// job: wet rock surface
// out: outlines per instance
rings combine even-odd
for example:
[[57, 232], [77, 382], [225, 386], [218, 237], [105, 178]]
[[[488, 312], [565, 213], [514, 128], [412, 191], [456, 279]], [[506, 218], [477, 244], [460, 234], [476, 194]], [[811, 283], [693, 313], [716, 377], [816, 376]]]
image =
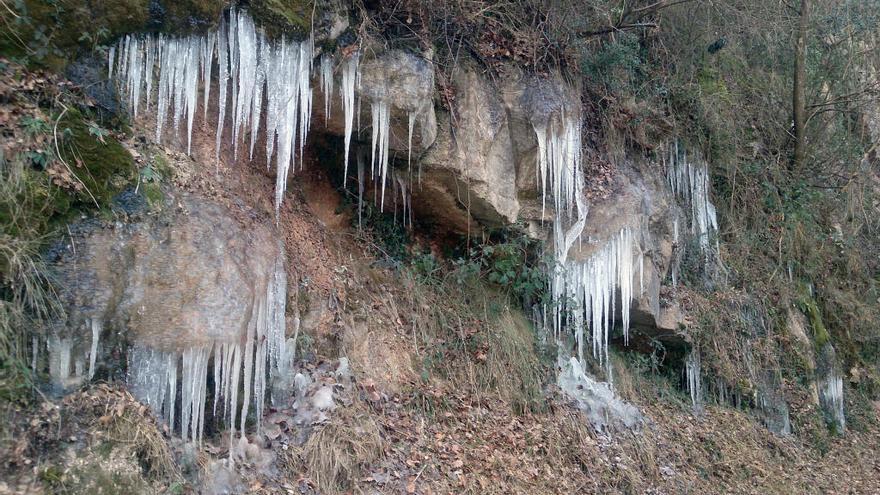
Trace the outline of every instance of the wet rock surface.
[[[118, 376], [120, 355], [129, 343], [139, 343], [164, 352], [171, 352], [195, 346], [206, 346], [218, 342], [233, 343], [243, 338], [254, 309], [255, 298], [265, 289], [280, 252], [271, 221], [243, 225], [221, 205], [181, 193], [169, 199], [166, 211], [142, 217], [135, 222], [104, 225], [94, 220], [71, 226], [70, 236], [52, 250], [54, 272], [60, 296], [66, 310], [66, 319], [55, 323], [50, 331], [50, 338], [68, 342], [70, 359], [81, 360], [92, 352], [94, 326], [98, 326], [97, 367], [103, 367], [109, 376]], [[127, 213], [143, 212], [142, 203], [122, 195], [117, 201]], [[78, 365], [60, 363], [74, 374]]]

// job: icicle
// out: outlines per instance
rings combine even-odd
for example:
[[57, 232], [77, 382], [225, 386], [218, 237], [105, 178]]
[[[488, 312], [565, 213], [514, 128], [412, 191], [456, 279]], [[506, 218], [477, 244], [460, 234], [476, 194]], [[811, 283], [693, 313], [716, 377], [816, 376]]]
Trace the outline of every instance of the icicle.
[[71, 362], [73, 343], [70, 338], [61, 338], [56, 335], [51, 335], [48, 340], [47, 344], [49, 356], [49, 370], [52, 383], [57, 387], [62, 388], [66, 388], [71, 377]]
[[170, 431], [174, 431], [175, 410], [177, 391], [177, 383], [178, 355], [170, 353], [165, 356], [166, 362], [165, 368], [166, 372], [165, 382], [168, 390], [167, 419]]
[[92, 318], [90, 322], [92, 337], [89, 358], [88, 380], [93, 379], [96, 367], [96, 363], [100, 336], [102, 329], [102, 322], [97, 318]]
[[388, 166], [390, 118], [389, 106], [387, 102], [380, 100], [372, 102], [372, 154], [371, 161], [372, 177], [380, 183], [379, 187], [381, 191], [380, 211], [384, 211], [384, 196]]
[[[710, 243], [711, 233], [717, 231], [718, 227], [716, 209], [709, 198], [710, 180], [707, 164], [699, 160], [689, 159], [676, 140], [669, 152], [669, 157], [665, 160], [667, 169], [667, 180], [673, 194], [684, 202], [689, 209], [689, 216], [692, 235], [697, 237], [701, 251], [707, 256], [713, 254], [717, 256], [718, 252], [716, 243], [714, 253], [711, 253], [713, 247]], [[674, 236], [674, 241], [678, 243], [678, 218], [673, 220]]]
[[312, 63], [312, 50], [311, 43], [303, 42], [299, 44], [300, 54], [298, 71], [299, 79], [297, 83], [299, 94], [299, 105], [298, 110], [300, 133], [299, 149], [301, 169], [304, 165], [304, 155], [303, 151], [307, 140], [307, 136], [310, 126], [312, 102], [312, 90], [310, 84], [310, 71]]
[[176, 396], [177, 370], [178, 355], [174, 353], [168, 353], [148, 348], [136, 342], [130, 349], [128, 356], [128, 371], [127, 382], [133, 395], [141, 401], [151, 407], [157, 416], [164, 417], [169, 424], [170, 429], [174, 431], [174, 411]]
[[115, 63], [116, 51], [116, 47], [112, 45], [109, 49], [108, 62], [108, 79], [111, 80], [113, 79], [113, 72]]
[[[269, 54], [267, 42], [264, 37], [260, 39], [260, 62], [257, 67], [256, 81], [251, 112], [251, 119], [252, 123], [251, 132], [251, 138], [249, 152], [249, 159], [253, 160], [254, 151], [259, 130], [261, 118], [267, 67], [266, 59]], [[275, 136], [269, 136], [267, 131], [267, 139], [273, 139]], [[267, 157], [267, 168], [269, 165], [269, 157]]]
[[266, 323], [267, 327], [266, 331], [268, 348], [268, 358], [270, 362], [270, 377], [274, 378], [282, 368], [281, 361], [286, 354], [286, 321], [285, 317], [286, 307], [287, 284], [285, 262], [283, 254], [283, 245], [279, 239], [278, 244], [279, 254], [275, 261], [274, 271], [267, 290], [267, 299], [268, 303]]
[[322, 92], [324, 96], [325, 125], [329, 122], [329, 118], [331, 109], [332, 96], [334, 84], [333, 73], [333, 61], [331, 56], [326, 54], [321, 58], [320, 75], [320, 81]]
[[361, 231], [362, 227], [363, 197], [365, 175], [364, 166], [364, 158], [362, 153], [358, 152], [357, 155], [357, 169], [358, 191], [358, 230]]
[[693, 410], [696, 413], [700, 411], [702, 407], [701, 374], [700, 352], [694, 348], [688, 355], [685, 361], [687, 383], [687, 387], [691, 398]]
[[257, 33], [253, 22], [249, 16], [241, 15], [236, 15], [232, 18], [236, 24], [231, 25], [230, 40], [234, 40], [235, 52], [232, 58], [235, 62], [234, 69], [233, 86], [235, 94], [234, 102], [233, 129], [233, 157], [237, 158], [241, 132], [248, 127], [253, 111], [253, 99], [255, 95], [259, 62]]
[[229, 78], [228, 52], [226, 46], [226, 37], [224, 32], [228, 29], [225, 24], [221, 24], [220, 29], [217, 34], [218, 58], [218, 66], [219, 70], [218, 81], [219, 92], [218, 103], [218, 118], [216, 134], [215, 153], [215, 158], [219, 168], [220, 151], [222, 138], [222, 134], [225, 121], [227, 93], [227, 82]]
[[[410, 193], [407, 187], [406, 178], [400, 174], [394, 172], [395, 206], [396, 204], [396, 195], [399, 191], [402, 209], [402, 223], [404, 228], [411, 227], [412, 223], [411, 216], [412, 218]], [[396, 213], [396, 205], [395, 207], [395, 215]]]
[[244, 380], [242, 408], [240, 421], [241, 421], [240, 429], [243, 436], [249, 407], [250, 395], [253, 388], [254, 360], [254, 343], [256, 328], [259, 324], [260, 315], [264, 310], [263, 301], [256, 301], [254, 308], [255, 313], [248, 325], [248, 327], [243, 358], [244, 370]]
[[[633, 264], [633, 236], [630, 229], [624, 228], [586, 261], [564, 263], [557, 271], [558, 276], [551, 281], [554, 299], [564, 305], [566, 301], [572, 301], [561, 310], [568, 313], [574, 324], [579, 359], [583, 360], [583, 329], [588, 323], [592, 330], [591, 344], [593, 357], [606, 365], [610, 374], [610, 367], [608, 343], [613, 325], [613, 315], [616, 311], [615, 293], [620, 289], [622, 322], [625, 344], [629, 341], [630, 309], [633, 292], [632, 284], [635, 274]], [[557, 328], [562, 325], [557, 315]]]
[[359, 53], [354, 53], [343, 63], [342, 82], [342, 88], [341, 95], [344, 113], [345, 126], [344, 143], [344, 177], [347, 177], [347, 173], [351, 136], [354, 124], [355, 104], [355, 84], [359, 77], [358, 67], [359, 59]]
[[186, 42], [186, 65], [185, 69], [186, 89], [185, 87], [186, 97], [185, 103], [187, 118], [187, 153], [191, 155], [192, 132], [195, 113], [198, 102], [199, 57], [201, 41], [195, 37], [191, 37]]
[[411, 166], [412, 144], [412, 140], [414, 129], [415, 116], [415, 112], [408, 112], [408, 143], [407, 147], [408, 153], [408, 160], [407, 162], [408, 166], [408, 170], [411, 174]]
[[845, 428], [845, 412], [843, 396], [843, 378], [834, 370], [827, 379], [822, 380], [823, 390], [825, 399], [831, 412], [830, 416], [833, 420], [835, 426], [842, 430]]
[[213, 64], [213, 60], [214, 48], [216, 40], [215, 36], [206, 36], [202, 42], [202, 53], [200, 61], [202, 69], [202, 83], [204, 87], [203, 98], [203, 120], [207, 121], [211, 83], [211, 75]]
[[32, 343], [31, 370], [36, 372], [38, 363], [39, 351], [39, 339], [36, 334], [32, 334]]
[[223, 350], [225, 345], [217, 341], [214, 346], [213, 356], [214, 368], [214, 399], [212, 415], [216, 417], [217, 407], [220, 395], [222, 376], [223, 355]]

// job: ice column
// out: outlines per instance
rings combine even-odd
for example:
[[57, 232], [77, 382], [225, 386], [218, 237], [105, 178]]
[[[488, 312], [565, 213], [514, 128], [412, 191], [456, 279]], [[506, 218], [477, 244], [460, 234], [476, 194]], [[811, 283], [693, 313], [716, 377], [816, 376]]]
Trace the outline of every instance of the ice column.
[[699, 412], [702, 407], [701, 368], [700, 354], [698, 350], [694, 349], [688, 355], [685, 361], [685, 367], [687, 384], [687, 388], [690, 395], [694, 412]]
[[358, 79], [358, 73], [359, 55], [356, 51], [343, 63], [342, 82], [342, 88], [341, 95], [344, 113], [345, 126], [344, 143], [344, 177], [347, 177], [347, 170], [348, 166], [351, 137], [354, 126], [354, 117], [357, 110], [355, 106], [355, 86]]

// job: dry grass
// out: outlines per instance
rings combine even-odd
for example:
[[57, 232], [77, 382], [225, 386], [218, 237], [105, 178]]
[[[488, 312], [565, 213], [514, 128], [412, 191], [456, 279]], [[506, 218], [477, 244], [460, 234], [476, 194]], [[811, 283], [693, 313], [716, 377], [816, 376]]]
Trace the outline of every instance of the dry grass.
[[285, 456], [287, 470], [291, 472], [302, 472], [321, 493], [339, 493], [349, 491], [363, 475], [362, 470], [381, 457], [385, 448], [384, 442], [379, 425], [364, 403], [356, 399], [352, 405], [337, 409], [332, 418], [327, 424], [318, 427], [301, 448], [291, 450]]
[[43, 218], [34, 219], [34, 215], [41, 215], [49, 199], [42, 196], [36, 180], [20, 159], [7, 161], [0, 152], [0, 364], [0, 397], [15, 400], [21, 400], [27, 397], [31, 382], [31, 373], [27, 364], [27, 353], [31, 336], [44, 320], [59, 315], [62, 311], [56, 295], [52, 289], [48, 270], [40, 255], [40, 250], [46, 239], [41, 229]]
[[148, 408], [135, 400], [128, 391], [103, 385], [99, 385], [86, 391], [69, 396], [63, 401], [62, 416], [88, 430], [92, 438], [92, 443], [108, 442], [116, 448], [120, 447], [134, 454], [148, 477], [157, 480], [175, 480], [180, 478], [180, 472], [160, 427]]
[[477, 396], [494, 397], [508, 404], [518, 413], [539, 409], [543, 406], [542, 388], [546, 379], [534, 331], [522, 312], [510, 304], [505, 297], [478, 280], [456, 281], [451, 277], [426, 283], [403, 273], [407, 309], [411, 312], [413, 340], [417, 341], [422, 379], [440, 381], [434, 385], [473, 392]]

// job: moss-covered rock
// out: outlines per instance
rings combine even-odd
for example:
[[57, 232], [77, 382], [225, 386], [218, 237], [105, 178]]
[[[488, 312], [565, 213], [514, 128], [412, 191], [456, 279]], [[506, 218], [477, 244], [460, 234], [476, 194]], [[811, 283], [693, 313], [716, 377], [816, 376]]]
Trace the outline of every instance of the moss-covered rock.
[[251, 0], [250, 5], [250, 12], [254, 17], [264, 28], [269, 37], [280, 37], [281, 35], [302, 39], [310, 32], [312, 19], [314, 12], [314, 3], [307, 0]]
[[224, 10], [231, 2], [225, 0], [161, 0], [151, 9], [151, 27], [166, 32], [178, 34], [207, 30], [218, 25]]
[[150, 17], [150, 0], [25, 0], [16, 6], [17, 16], [11, 23], [5, 25], [0, 33], [0, 52], [8, 56], [27, 59], [29, 63], [58, 70], [63, 68], [74, 59], [77, 52], [82, 49], [94, 49], [122, 34], [143, 29]]
[[823, 321], [821, 312], [815, 299], [808, 295], [802, 295], [798, 303], [801, 310], [808, 318], [812, 332], [813, 340], [816, 350], [821, 350], [824, 346], [830, 342], [831, 338], [829, 333]]
[[72, 194], [73, 206], [97, 203], [98, 208], [108, 206], [114, 196], [124, 189], [128, 184], [138, 177], [132, 156], [122, 144], [110, 135], [97, 135], [102, 131], [90, 125], [78, 110], [70, 110], [64, 114], [58, 125], [59, 132], [63, 135], [59, 148], [62, 157], [86, 187]]
[[17, 16], [0, 28], [0, 55], [25, 60], [30, 64], [60, 71], [77, 58], [78, 52], [95, 50], [110, 44], [124, 34], [143, 31], [160, 31], [177, 34], [206, 30], [218, 24], [224, 9], [231, 3], [226, 0], [112, 0], [25, 0], [15, 7]]

